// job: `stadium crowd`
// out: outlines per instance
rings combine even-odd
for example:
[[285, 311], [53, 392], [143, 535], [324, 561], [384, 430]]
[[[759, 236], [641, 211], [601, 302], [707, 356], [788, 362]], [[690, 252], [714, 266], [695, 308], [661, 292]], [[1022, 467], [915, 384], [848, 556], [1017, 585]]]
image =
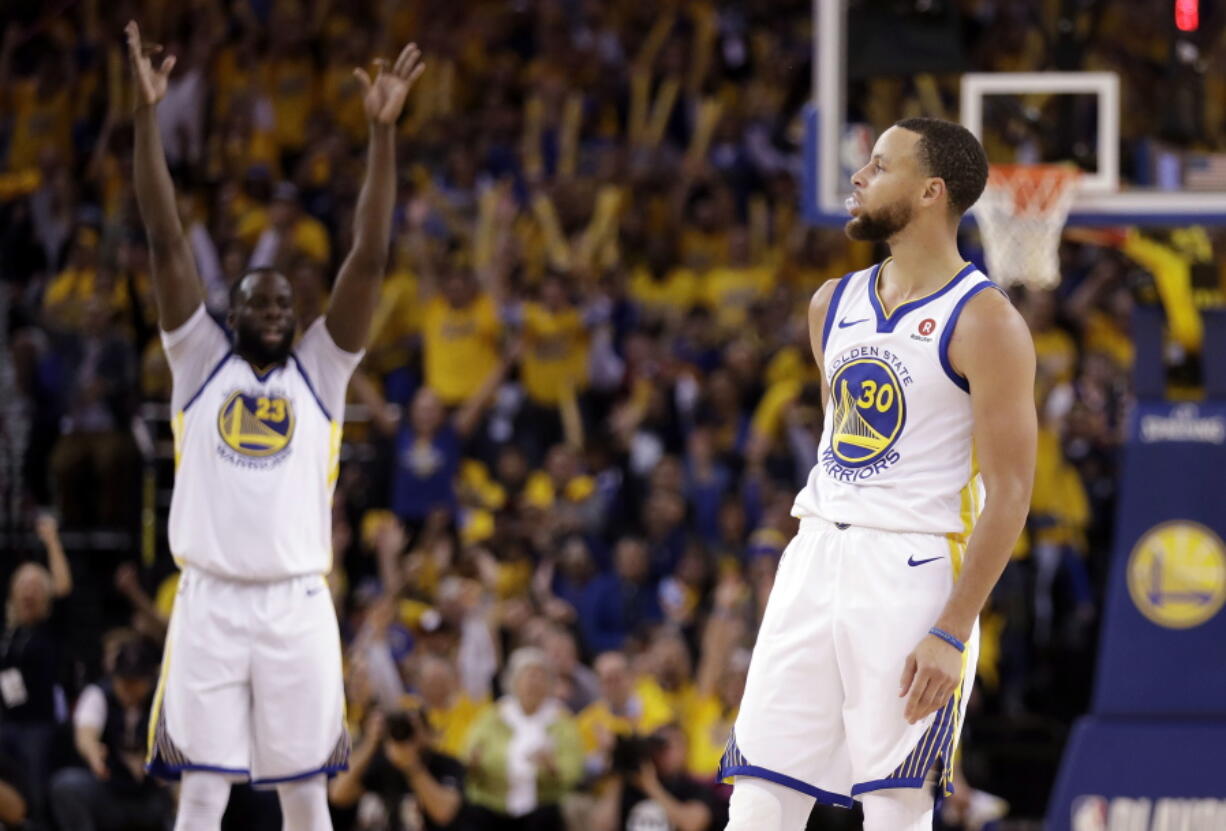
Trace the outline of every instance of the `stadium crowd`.
[[[714, 782], [778, 559], [795, 528], [790, 502], [814, 462], [821, 421], [820, 381], [809, 350], [805, 308], [819, 284], [870, 264], [880, 253], [799, 217], [800, 111], [810, 92], [811, 4], [805, 0], [764, 0], [740, 6], [695, 2], [372, 2], [201, 0], [189, 4], [82, 1], [52, 12], [15, 2], [0, 43], [0, 300], [7, 357], [0, 363], [7, 536], [19, 556], [4, 559], [8, 610], [0, 650], [0, 828], [167, 829], [173, 792], [143, 775], [144, 734], [177, 577], [163, 538], [170, 468], [169, 376], [156, 329], [146, 244], [131, 189], [130, 92], [118, 32], [132, 15], [179, 60], [158, 117], [211, 313], [223, 318], [231, 283], [251, 265], [274, 265], [293, 280], [300, 325], [319, 315], [349, 233], [366, 126], [352, 68], [415, 39], [429, 65], [403, 119], [394, 243], [368, 353], [354, 381], [334, 510], [332, 590], [343, 633], [352, 760], [328, 788], [337, 829], [721, 829], [727, 789]], [[1056, 292], [1017, 292], [1041, 358], [1037, 398], [1043, 423], [1031, 525], [983, 619], [983, 643], [963, 762], [970, 785], [1010, 796], [1024, 815], [1043, 801], [1001, 776], [998, 739], [1024, 737], [1049, 778], [1064, 728], [1086, 699], [1132, 353], [1127, 327], [1137, 267], [1114, 250], [1069, 243], [1062, 251], [1065, 281]], [[227, 828], [279, 828], [271, 795], [236, 789]], [[942, 815], [960, 828], [975, 790], [964, 786]], [[924, 105], [921, 88], [884, 123]], [[814, 822], [842, 828], [855, 817], [835, 812]], [[1009, 16], [982, 24], [1005, 40]]]

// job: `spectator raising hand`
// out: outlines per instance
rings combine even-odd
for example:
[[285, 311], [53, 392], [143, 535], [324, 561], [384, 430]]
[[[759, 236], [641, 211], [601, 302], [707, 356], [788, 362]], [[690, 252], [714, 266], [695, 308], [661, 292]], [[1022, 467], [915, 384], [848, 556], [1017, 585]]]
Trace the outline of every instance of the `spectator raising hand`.
[[72, 591], [73, 577], [58, 534], [58, 524], [51, 514], [41, 514], [36, 521], [36, 533], [45, 548], [49, 568], [33, 562], [23, 563], [14, 572], [9, 586], [6, 625], [0, 645], [0, 751], [19, 763], [27, 776], [27, 801], [31, 816], [42, 816], [47, 796], [47, 784], [51, 777], [51, 755], [59, 717], [57, 704], [65, 690], [65, 601]]
[[[1, 454], [8, 505], [54, 505], [56, 512], [12, 520], [0, 665], [0, 821], [92, 828], [94, 809], [131, 785], [152, 818], [161, 796], [127, 766], [113, 727], [139, 710], [118, 703], [113, 649], [137, 633], [163, 644], [173, 617], [184, 618], [183, 551], [170, 549], [172, 491], [202, 467], [183, 455], [186, 420], [199, 419], [211, 451], [226, 446], [211, 388], [239, 394], [235, 458], [262, 481], [301, 460], [322, 403], [319, 500], [261, 503], [286, 489], [203, 486], [189, 513], [223, 536], [251, 504], [262, 522], [314, 529], [290, 551], [315, 557], [335, 607], [353, 749], [349, 769], [329, 784], [336, 831], [391, 831], [418, 826], [478, 831], [565, 816], [571, 830], [722, 827], [714, 776], [740, 706], [748, 661], [795, 522], [791, 508], [820, 454], [827, 404], [807, 314], [815, 297], [879, 259], [880, 247], [805, 221], [801, 126], [814, 28], [812, 4], [787, 0], [750, 2], [439, 3], [423, 15], [414, 3], [161, 2], [138, 27], [126, 3], [27, 4], [0, 36], [0, 294], [6, 295], [0, 420], [20, 453]], [[1137, 347], [1129, 327], [1136, 306], [1155, 303], [1167, 321], [1169, 380], [1190, 401], [1214, 356], [1205, 347], [1226, 235], [1208, 228], [1068, 230], [1060, 245], [1062, 284], [1050, 290], [1010, 288], [1038, 355], [1039, 454], [1028, 525], [984, 616], [966, 759], [970, 775], [1003, 770], [995, 746], [975, 745], [974, 719], [1065, 719], [1080, 708], [1087, 680], [1060, 667], [1092, 667], [1110, 555]], [[1175, 97], [1151, 58], [1169, 54], [1169, 3], [1085, 4], [1069, 29], [1049, 5], [988, 1], [942, 5], [952, 31], [975, 32], [974, 43], [947, 44], [974, 71], [1033, 71], [1070, 61], [1115, 69], [1123, 88], [1121, 181], [1140, 181], [1157, 122], [1171, 158], [1223, 149], [1221, 9], [1180, 37], [1202, 49]], [[886, 56], [871, 37], [859, 62], [916, 71], [858, 77], [844, 151], [853, 155], [905, 113], [939, 116], [957, 96], [957, 75], [931, 74], [906, 44]], [[985, 112], [983, 137], [994, 159], [1078, 158], [1083, 144], [1056, 98]], [[234, 380], [218, 364], [237, 330], [254, 282], [291, 291], [270, 335], [285, 350]], [[330, 355], [357, 367], [348, 386], [324, 381], [308, 346], [321, 329]], [[230, 822], [252, 831], [273, 831], [259, 798], [237, 788]], [[302, 372], [312, 388], [280, 423], [273, 398]], [[931, 22], [902, 3], [876, 16], [904, 35]], [[234, 549], [245, 563], [276, 549], [246, 536]], [[194, 319], [213, 352], [173, 336]], [[274, 703], [280, 716], [314, 688], [304, 683]], [[70, 721], [79, 761], [55, 750]], [[288, 455], [268, 454], [269, 430], [286, 438]], [[953, 798], [946, 805], [969, 824], [975, 805]], [[1147, 111], [1153, 101], [1179, 104], [1172, 120]], [[525, 646], [546, 653], [516, 667], [506, 665]], [[413, 725], [411, 740], [394, 740], [388, 723]], [[1009, 793], [1019, 817], [1043, 810]], [[973, 235], [959, 249], [981, 262]], [[99, 694], [109, 707], [99, 734]]]

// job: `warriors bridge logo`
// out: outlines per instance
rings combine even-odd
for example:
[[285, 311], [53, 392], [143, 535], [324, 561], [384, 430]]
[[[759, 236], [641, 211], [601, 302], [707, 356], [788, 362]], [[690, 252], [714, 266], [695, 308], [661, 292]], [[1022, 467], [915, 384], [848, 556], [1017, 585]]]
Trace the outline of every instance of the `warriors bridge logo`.
[[1213, 618], [1226, 602], [1226, 546], [1211, 529], [1191, 521], [1177, 520], [1160, 524], [1144, 534], [1133, 549], [1127, 567], [1128, 589], [1135, 605], [1146, 618], [1161, 626], [1174, 629], [1186, 629], [1201, 625]]
[[895, 372], [887, 362], [874, 357], [864, 357], [848, 361], [838, 368], [831, 385], [831, 399], [834, 422], [831, 441], [826, 460], [844, 468], [877, 470], [891, 463], [898, 453], [890, 453], [904, 429], [906, 411], [903, 386]]
[[236, 390], [227, 397], [218, 414], [218, 430], [226, 448], [241, 456], [251, 459], [266, 459], [278, 455], [288, 447], [294, 433], [295, 419], [291, 402], [285, 397], [274, 395], [249, 395]]

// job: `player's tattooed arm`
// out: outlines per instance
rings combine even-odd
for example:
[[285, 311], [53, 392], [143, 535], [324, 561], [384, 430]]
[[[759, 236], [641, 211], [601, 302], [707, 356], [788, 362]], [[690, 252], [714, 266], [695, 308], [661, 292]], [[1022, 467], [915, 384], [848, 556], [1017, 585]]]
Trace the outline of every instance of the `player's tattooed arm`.
[[137, 23], [131, 20], [125, 28], [129, 60], [135, 84], [134, 139], [134, 185], [140, 212], [149, 241], [153, 281], [160, 328], [170, 332], [185, 323], [203, 302], [204, 294], [193, 256], [179, 217], [175, 194], [156, 120], [156, 105], [166, 94], [170, 74], [177, 59], [172, 55], [166, 56], [155, 70], [149, 53], [156, 53], [161, 47], [144, 48]]
[[[1034, 396], [1035, 356], [1032, 339], [1024, 321], [1004, 296], [995, 291], [984, 291], [967, 305], [957, 325], [949, 350], [953, 367], [966, 378], [970, 386], [974, 445], [986, 493], [984, 508], [975, 525], [967, 547], [962, 572], [935, 626], [965, 642], [970, 638], [974, 623], [1009, 559], [1027, 518], [1033, 481], [1037, 438], [1037, 416]], [[905, 715], [914, 722], [946, 703], [960, 677], [962, 654], [938, 637], [925, 635], [904, 668], [901, 694], [909, 696]]]
[[410, 89], [425, 68], [416, 44], [408, 44], [390, 68], [384, 60], [377, 61], [374, 79], [361, 67], [354, 71], [364, 90], [364, 104], [370, 135], [366, 173], [355, 212], [353, 246], [341, 267], [326, 315], [326, 326], [335, 343], [343, 350], [356, 353], [366, 345], [387, 258], [391, 235], [391, 220], [396, 192], [395, 147], [395, 128]]

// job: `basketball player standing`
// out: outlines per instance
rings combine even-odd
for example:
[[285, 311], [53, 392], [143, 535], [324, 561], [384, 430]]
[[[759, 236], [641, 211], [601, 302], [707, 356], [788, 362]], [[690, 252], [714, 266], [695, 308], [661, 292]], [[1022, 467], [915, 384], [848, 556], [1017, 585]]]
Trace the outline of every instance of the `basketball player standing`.
[[987, 159], [979, 142], [959, 124], [919, 117], [899, 122], [879, 137], [868, 164], [853, 175], [846, 233], [853, 239], [888, 243], [892, 255], [884, 262], [824, 285], [810, 302], [809, 325], [812, 349], [823, 374], [826, 410], [818, 461], [792, 509], [801, 527], [783, 555], [756, 643], [740, 713], [721, 764], [721, 778], [735, 777], [729, 831], [801, 831], [815, 800], [848, 808], [861, 801], [866, 831], [930, 831], [933, 820], [933, 787], [950, 794], [954, 751], [974, 673], [978, 641], [977, 616], [1003, 570], [1025, 522], [1033, 477], [1037, 426], [1033, 394], [1035, 359], [1029, 331], [1004, 294], [959, 255], [955, 237], [961, 217], [981, 195], [987, 178]]
[[367, 169], [355, 212], [354, 243], [337, 276], [327, 313], [308, 327], [295, 348], [292, 287], [284, 275], [270, 268], [252, 270], [233, 287], [229, 319], [233, 342], [205, 312], [200, 279], [180, 223], [154, 112], [165, 93], [174, 58], [167, 56], [156, 70], [144, 50], [135, 22], [125, 29], [136, 86], [134, 186], [149, 239], [160, 329], [172, 373], [176, 474], [169, 529], [171, 551], [182, 570], [151, 719], [148, 767], [153, 774], [183, 778], [175, 831], [217, 831], [235, 779], [277, 788], [286, 830], [330, 830], [325, 776], [346, 767], [348, 751], [338, 629], [324, 575], [331, 569], [331, 500], [336, 478], [345, 390], [365, 344], [386, 261], [395, 191], [394, 130], [408, 92], [423, 68], [416, 46], [407, 45], [391, 67], [380, 61], [374, 79], [359, 69], [370, 133]]

